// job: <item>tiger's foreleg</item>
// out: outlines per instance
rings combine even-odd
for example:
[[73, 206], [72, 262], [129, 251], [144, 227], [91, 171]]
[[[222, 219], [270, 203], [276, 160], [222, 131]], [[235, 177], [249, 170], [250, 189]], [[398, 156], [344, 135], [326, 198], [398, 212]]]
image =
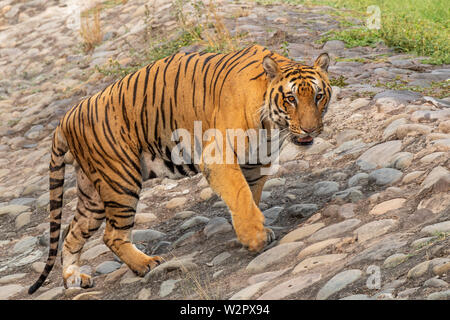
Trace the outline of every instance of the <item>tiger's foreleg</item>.
[[86, 288], [94, 286], [90, 275], [80, 272], [80, 259], [81, 251], [85, 243], [93, 233], [99, 229], [105, 217], [105, 212], [103, 202], [94, 186], [79, 166], [75, 164], [77, 179], [77, 189], [78, 201], [75, 215], [69, 226], [69, 230], [64, 242], [62, 253], [64, 287], [81, 287]]
[[266, 175], [260, 175], [261, 167], [248, 167], [244, 165], [245, 166], [241, 166], [241, 169], [247, 182], [248, 183], [252, 193], [253, 199], [256, 205], [259, 206], [259, 204], [264, 185], [267, 180], [268, 176]]
[[[264, 227], [264, 217], [254, 200], [251, 190], [238, 164], [202, 164], [200, 167], [208, 181], [212, 189], [221, 196], [230, 209], [234, 228], [236, 232], [238, 240], [251, 251], [259, 251], [262, 249], [275, 238], [273, 231]], [[263, 186], [254, 189], [255, 195], [259, 198]]]

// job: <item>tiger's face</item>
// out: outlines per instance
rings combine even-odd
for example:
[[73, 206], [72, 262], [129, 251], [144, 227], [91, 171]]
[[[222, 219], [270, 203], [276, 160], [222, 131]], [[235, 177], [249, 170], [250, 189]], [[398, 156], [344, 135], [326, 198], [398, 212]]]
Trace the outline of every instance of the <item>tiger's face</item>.
[[330, 59], [327, 53], [323, 53], [316, 60], [313, 67], [304, 66], [299, 64], [280, 67], [276, 61], [269, 57], [265, 57], [263, 61], [263, 65], [269, 80], [269, 86], [266, 94], [265, 109], [266, 114], [271, 121], [282, 131], [287, 131], [293, 143], [300, 145], [305, 145], [312, 144], [314, 137], [320, 134], [323, 128], [323, 124], [322, 119], [327, 110], [331, 97], [331, 88], [327, 74]]

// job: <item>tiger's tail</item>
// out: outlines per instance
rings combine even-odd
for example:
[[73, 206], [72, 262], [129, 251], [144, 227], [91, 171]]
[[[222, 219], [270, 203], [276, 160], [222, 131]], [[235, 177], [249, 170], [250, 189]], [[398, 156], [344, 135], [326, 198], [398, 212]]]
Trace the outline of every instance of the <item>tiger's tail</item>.
[[29, 288], [28, 293], [33, 294], [44, 282], [48, 276], [54, 265], [58, 251], [58, 246], [60, 235], [63, 198], [63, 189], [65, 170], [64, 156], [68, 150], [68, 146], [61, 129], [61, 124], [57, 126], [53, 136], [51, 159], [49, 167], [49, 187], [50, 195], [49, 199], [50, 209], [50, 246], [48, 258], [44, 269], [38, 280]]

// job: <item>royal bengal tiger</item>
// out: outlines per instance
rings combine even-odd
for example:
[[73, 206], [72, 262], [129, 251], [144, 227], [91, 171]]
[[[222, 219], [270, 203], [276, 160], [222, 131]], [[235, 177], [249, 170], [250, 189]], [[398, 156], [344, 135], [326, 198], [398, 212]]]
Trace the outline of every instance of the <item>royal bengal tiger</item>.
[[[315, 61], [313, 66], [303, 65], [272, 52], [256, 44], [244, 49], [226, 54], [199, 52], [175, 54], [155, 62], [127, 76], [74, 106], [66, 113], [55, 130], [52, 143], [49, 179], [50, 187], [50, 248], [47, 263], [40, 277], [29, 289], [30, 295], [42, 285], [55, 263], [60, 235], [65, 165], [72, 154], [76, 171], [78, 201], [76, 211], [65, 238], [62, 251], [63, 278], [65, 287], [78, 286], [85, 288], [93, 285], [92, 277], [79, 271], [80, 254], [86, 240], [106, 221], [103, 242], [137, 275], [142, 276], [163, 261], [159, 256], [150, 257], [137, 249], [130, 240], [131, 230], [143, 181], [151, 178], [187, 176], [202, 172], [212, 188], [224, 201], [231, 212], [233, 225], [239, 241], [251, 251], [259, 251], [274, 238], [274, 233], [264, 226], [264, 217], [258, 206], [263, 186], [268, 176], [260, 174], [262, 164], [226, 163], [174, 164], [170, 156], [176, 142], [171, 140], [171, 133], [180, 127], [192, 132], [194, 121], [202, 121], [202, 130], [214, 128], [222, 132], [229, 128], [244, 129], [277, 128], [289, 135], [296, 144], [309, 144], [323, 129], [322, 118], [331, 99], [331, 88], [327, 75], [330, 60], [328, 54], [323, 53]], [[215, 142], [212, 138], [205, 146]]]

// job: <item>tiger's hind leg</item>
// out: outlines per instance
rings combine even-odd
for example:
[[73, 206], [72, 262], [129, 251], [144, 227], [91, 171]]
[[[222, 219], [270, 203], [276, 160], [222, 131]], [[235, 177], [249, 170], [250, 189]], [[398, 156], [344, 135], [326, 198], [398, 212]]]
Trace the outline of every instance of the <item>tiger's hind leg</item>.
[[103, 239], [105, 244], [138, 276], [143, 276], [149, 271], [160, 264], [163, 260], [160, 256], [149, 256], [138, 250], [131, 241], [131, 230], [134, 225], [134, 221], [141, 185], [142, 177], [140, 172], [131, 165], [127, 169], [127, 178], [122, 178], [125, 176], [120, 173], [116, 175], [114, 170], [110, 172], [108, 176], [102, 174], [98, 185], [101, 197], [104, 201], [106, 216], [106, 225]]
[[69, 226], [69, 230], [64, 242], [62, 253], [63, 269], [63, 277], [65, 287], [79, 287], [86, 288], [94, 286], [91, 276], [80, 271], [80, 259], [81, 251], [85, 243], [93, 233], [99, 229], [105, 217], [105, 211], [103, 203], [97, 191], [92, 183], [88, 178], [80, 167], [76, 166], [77, 180], [77, 191], [78, 199], [76, 212]]

